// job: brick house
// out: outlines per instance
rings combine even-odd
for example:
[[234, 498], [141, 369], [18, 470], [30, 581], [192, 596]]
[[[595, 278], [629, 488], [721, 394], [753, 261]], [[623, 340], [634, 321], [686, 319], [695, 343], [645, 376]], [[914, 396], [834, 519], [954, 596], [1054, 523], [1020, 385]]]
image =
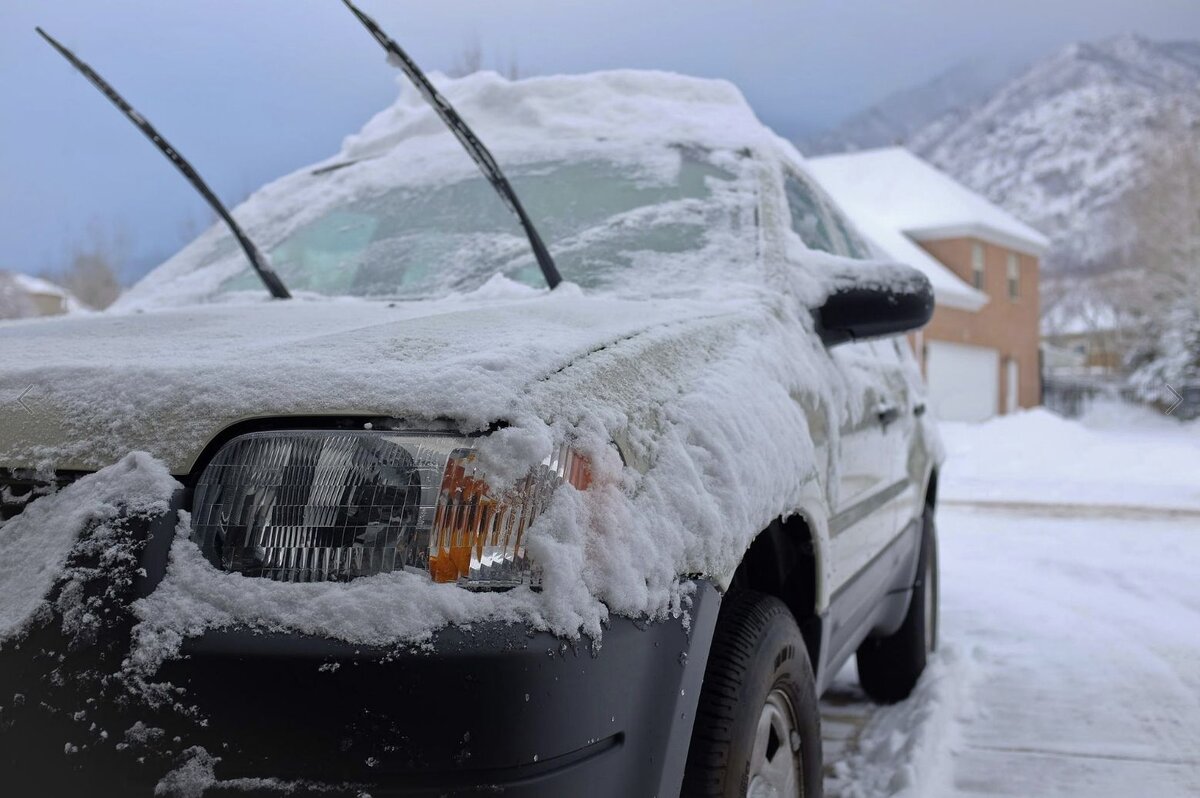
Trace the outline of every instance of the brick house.
[[916, 267], [930, 277], [935, 293], [935, 312], [930, 324], [911, 339], [927, 380], [934, 409], [943, 419], [977, 421], [1039, 404], [1041, 392], [1039, 360], [1039, 260], [1050, 244], [1046, 237], [903, 148], [896, 147], [808, 159], [809, 171], [885, 257]]

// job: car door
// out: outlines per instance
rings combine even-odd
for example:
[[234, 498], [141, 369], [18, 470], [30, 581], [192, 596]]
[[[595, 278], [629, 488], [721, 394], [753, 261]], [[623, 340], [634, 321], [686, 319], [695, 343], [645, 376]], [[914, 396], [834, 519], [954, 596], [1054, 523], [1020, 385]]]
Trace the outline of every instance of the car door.
[[[854, 342], [836, 347], [829, 353], [844, 375], [850, 393], [833, 446], [832, 482], [829, 486], [832, 588], [836, 592], [865, 567], [897, 529], [894, 497], [897, 462], [889, 446], [899, 435], [887, 436], [901, 399], [895, 395], [895, 385], [885, 362], [872, 342]], [[808, 248], [850, 258], [868, 258], [870, 248], [862, 242], [808, 179], [792, 169], [784, 169], [784, 186], [792, 230]]]
[[891, 516], [891, 526], [875, 543], [875, 549], [881, 550], [890, 544], [915, 515], [914, 508], [919, 506], [920, 493], [919, 486], [913, 479], [914, 470], [910, 463], [919, 415], [924, 412], [924, 399], [912, 381], [904, 349], [908, 344], [898, 335], [869, 342], [875, 353], [882, 378], [886, 384], [881, 400], [875, 409], [880, 422], [882, 438], [880, 456], [887, 461], [884, 492], [887, 497], [887, 509]]
[[851, 393], [839, 428], [837, 483], [831, 506], [832, 513], [829, 523], [834, 566], [840, 585], [848, 582], [866, 567], [896, 531], [895, 476], [896, 459], [891, 449], [896, 437], [894, 421], [889, 414], [897, 403], [874, 342], [857, 342], [842, 345], [830, 351], [831, 356], [842, 372]]

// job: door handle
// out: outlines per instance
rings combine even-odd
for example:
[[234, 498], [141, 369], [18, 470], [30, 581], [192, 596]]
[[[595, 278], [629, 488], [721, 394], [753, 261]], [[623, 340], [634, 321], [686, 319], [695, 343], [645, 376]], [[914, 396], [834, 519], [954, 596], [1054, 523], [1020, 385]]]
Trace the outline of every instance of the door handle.
[[879, 422], [885, 427], [890, 423], [896, 420], [900, 414], [899, 408], [895, 405], [885, 402], [881, 402], [876, 407], [876, 412]]

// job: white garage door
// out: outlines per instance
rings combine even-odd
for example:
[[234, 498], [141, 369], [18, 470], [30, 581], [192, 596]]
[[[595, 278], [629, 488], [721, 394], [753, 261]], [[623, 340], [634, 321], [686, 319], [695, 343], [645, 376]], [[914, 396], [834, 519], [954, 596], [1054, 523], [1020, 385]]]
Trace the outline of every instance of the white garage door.
[[958, 421], [983, 421], [996, 415], [998, 406], [999, 353], [994, 349], [941, 342], [928, 341], [926, 370], [932, 406], [939, 418]]

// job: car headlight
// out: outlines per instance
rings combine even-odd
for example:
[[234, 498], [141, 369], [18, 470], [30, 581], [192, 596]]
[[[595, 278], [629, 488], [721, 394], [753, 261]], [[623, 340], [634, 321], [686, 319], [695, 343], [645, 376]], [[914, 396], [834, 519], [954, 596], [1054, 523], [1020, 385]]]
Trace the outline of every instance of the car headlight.
[[340, 581], [402, 569], [419, 571], [438, 582], [456, 582], [468, 587], [497, 588], [539, 583], [539, 576], [526, 555], [525, 534], [563, 481], [585, 490], [591, 478], [586, 459], [564, 446], [508, 490], [497, 494], [481, 476], [473, 439], [455, 435], [382, 431], [289, 431], [246, 434], [232, 439], [219, 450], [201, 474], [193, 502], [192, 535], [209, 560], [222, 570], [292, 582]]

